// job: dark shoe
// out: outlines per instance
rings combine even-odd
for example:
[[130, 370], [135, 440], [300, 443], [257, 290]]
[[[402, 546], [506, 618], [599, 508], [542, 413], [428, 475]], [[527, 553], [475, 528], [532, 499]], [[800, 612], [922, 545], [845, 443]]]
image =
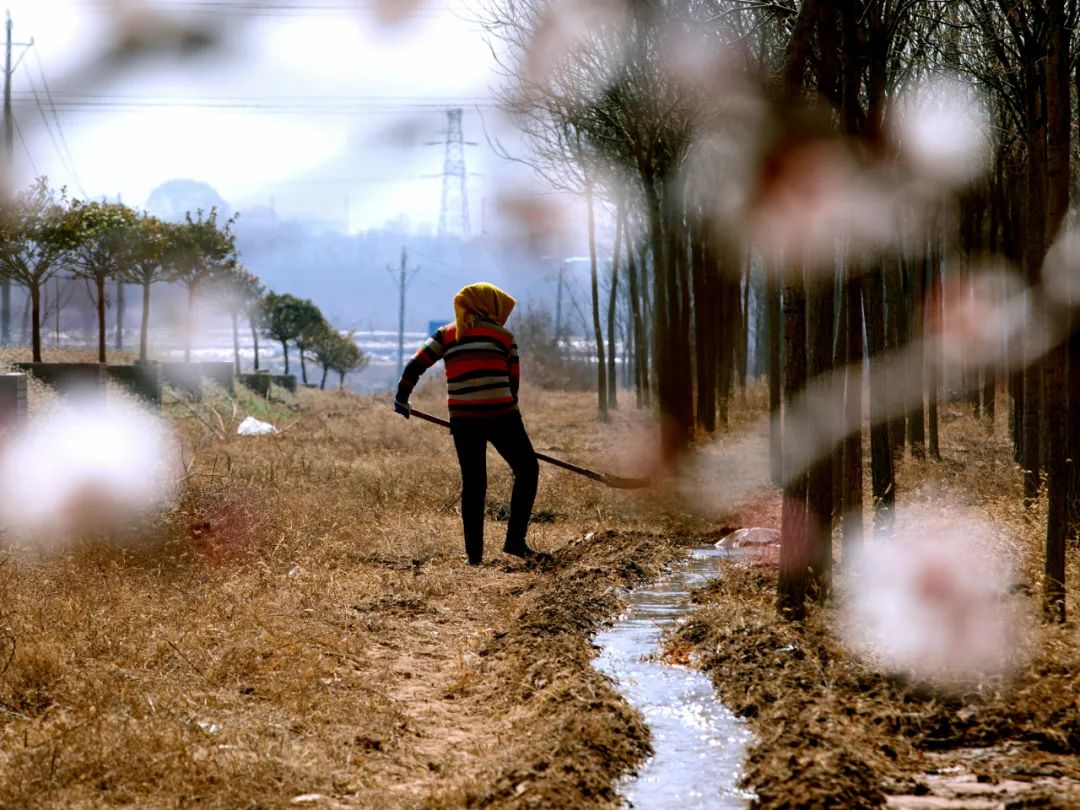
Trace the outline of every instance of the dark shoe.
[[504, 545], [503, 550], [504, 553], [524, 559], [530, 559], [536, 556], [536, 552], [524, 543], [511, 545], [510, 544]]
[[472, 566], [474, 567], [479, 566], [483, 563], [481, 559], [468, 559], [467, 564], [468, 566]]

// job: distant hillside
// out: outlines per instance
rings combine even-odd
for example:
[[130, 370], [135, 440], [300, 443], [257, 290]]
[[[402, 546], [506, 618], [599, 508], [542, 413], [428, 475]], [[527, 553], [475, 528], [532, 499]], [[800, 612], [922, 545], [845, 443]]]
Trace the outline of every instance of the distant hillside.
[[453, 295], [464, 285], [483, 279], [503, 286], [523, 302], [534, 300], [554, 301], [557, 262], [538, 260], [512, 245], [489, 239], [463, 240], [378, 231], [349, 236], [300, 222], [271, 222], [260, 216], [249, 221], [242, 213], [237, 225], [238, 245], [245, 264], [272, 288], [311, 298], [337, 326], [384, 329], [397, 328], [401, 250], [406, 248], [406, 262], [411, 278], [407, 288], [406, 329], [424, 330], [429, 321], [451, 319]]
[[[418, 269], [407, 287], [406, 330], [425, 331], [430, 321], [451, 319], [453, 294], [464, 285], [485, 279], [504, 287], [525, 306], [531, 302], [554, 306], [559, 259], [575, 252], [568, 246], [545, 245], [542, 249], [514, 238], [487, 236], [467, 240], [406, 232], [395, 226], [353, 235], [342, 233], [340, 223], [281, 219], [270, 206], [240, 210], [235, 230], [242, 261], [272, 289], [312, 299], [339, 328], [397, 329], [399, 304], [398, 281], [403, 246], [406, 250], [408, 270]], [[223, 219], [231, 215], [233, 208], [210, 184], [190, 179], [172, 179], [155, 188], [147, 202], [148, 211], [173, 222], [183, 218], [184, 212], [217, 207]]]

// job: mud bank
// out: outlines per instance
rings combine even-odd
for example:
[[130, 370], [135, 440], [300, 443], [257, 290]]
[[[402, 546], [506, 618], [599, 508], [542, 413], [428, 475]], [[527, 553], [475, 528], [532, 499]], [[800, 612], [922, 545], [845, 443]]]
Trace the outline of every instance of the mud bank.
[[1080, 654], [1073, 629], [1049, 628], [1037, 657], [1011, 682], [988, 683], [971, 692], [944, 694], [883, 677], [852, 660], [835, 638], [829, 610], [814, 610], [804, 624], [777, 622], [773, 602], [776, 584], [775, 568], [739, 562], [695, 595], [701, 609], [671, 638], [669, 655], [694, 657], [711, 678], [724, 703], [751, 723], [758, 741], [749, 748], [744, 783], [755, 791], [762, 808], [953, 808], [957, 810], [1080, 806]]
[[481, 651], [482, 673], [464, 700], [484, 703], [486, 711], [496, 713], [501, 728], [500, 741], [465, 783], [429, 802], [438, 806], [562, 807], [618, 807], [621, 801], [616, 789], [619, 779], [639, 766], [652, 752], [650, 732], [640, 716], [613, 688], [609, 680], [591, 666], [595, 651], [589, 639], [602, 623], [616, 616], [622, 606], [618, 592], [657, 577], [664, 564], [683, 555], [694, 539], [646, 533], [607, 531], [575, 539], [554, 553], [553, 560], [522, 589], [518, 614], [495, 632], [489, 644]]

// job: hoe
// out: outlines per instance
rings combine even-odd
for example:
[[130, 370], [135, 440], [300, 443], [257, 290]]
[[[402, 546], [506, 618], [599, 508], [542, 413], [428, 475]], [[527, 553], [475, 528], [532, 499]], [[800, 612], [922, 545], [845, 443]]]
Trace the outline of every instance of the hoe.
[[[626, 478], [598, 472], [581, 467], [559, 459], [537, 452], [536, 454], [537, 459], [604, 484], [612, 488], [625, 489], [640, 489], [648, 486], [651, 481], [647, 478]], [[446, 428], [451, 428], [450, 422], [435, 416], [416, 410], [414, 407], [411, 411], [411, 415]]]

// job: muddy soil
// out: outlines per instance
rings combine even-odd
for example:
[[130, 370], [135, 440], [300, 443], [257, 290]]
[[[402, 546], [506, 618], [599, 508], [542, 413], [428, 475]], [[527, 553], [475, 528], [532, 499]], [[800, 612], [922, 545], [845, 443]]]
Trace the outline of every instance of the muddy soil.
[[[875, 672], [853, 658], [840, 641], [835, 608], [813, 608], [804, 623], [779, 622], [775, 607], [776, 561], [749, 558], [732, 564], [724, 576], [696, 592], [698, 611], [668, 641], [667, 654], [677, 660], [692, 660], [710, 675], [720, 698], [737, 714], [748, 719], [757, 737], [747, 758], [744, 784], [755, 791], [762, 808], [871, 808], [983, 810], [1080, 807], [1080, 640], [1075, 619], [1063, 626], [1036, 625], [1030, 661], [1011, 676], [948, 691]], [[985, 426], [968, 419], [955, 421], [943, 434], [943, 463], [908, 461], [901, 475], [900, 504], [947, 504], [947, 514], [971, 513], [1012, 537], [1022, 557], [1011, 599], [1030, 615], [1038, 615], [1044, 507], [1026, 513], [1020, 506], [1019, 473], [1008, 458], [1009, 449], [1003, 438], [988, 437]], [[1080, 566], [1080, 549], [1069, 550], [1069, 577], [1074, 583]], [[1074, 617], [1080, 604], [1070, 597], [1069, 610]]]

